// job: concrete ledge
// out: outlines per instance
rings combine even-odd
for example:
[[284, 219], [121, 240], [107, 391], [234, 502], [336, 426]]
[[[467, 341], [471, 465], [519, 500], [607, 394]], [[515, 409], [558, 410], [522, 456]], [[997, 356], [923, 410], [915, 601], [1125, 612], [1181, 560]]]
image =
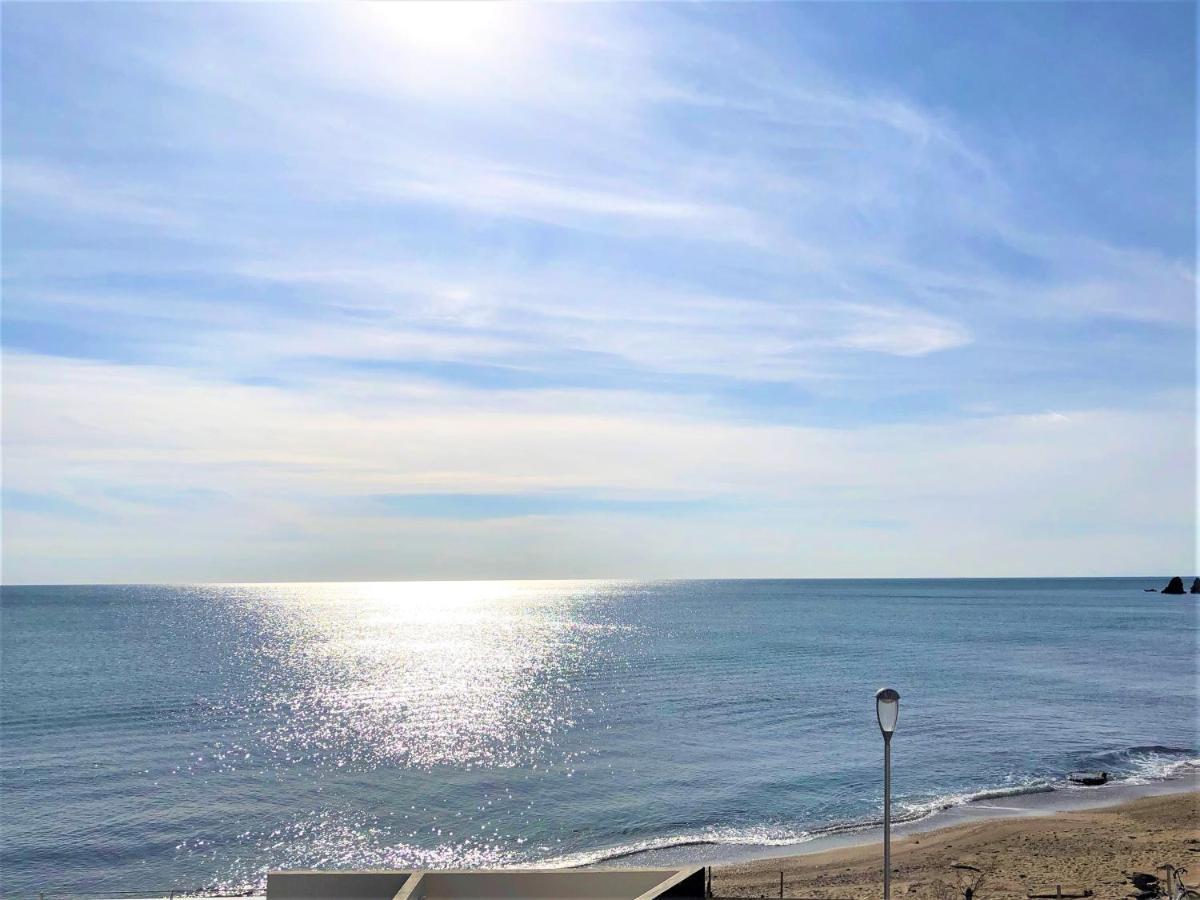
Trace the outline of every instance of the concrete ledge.
[[267, 900], [669, 900], [703, 900], [705, 889], [704, 871], [699, 867], [684, 869], [642, 869], [620, 868], [572, 869], [442, 870], [399, 871], [393, 870], [330, 872], [326, 871], [288, 871], [268, 873]]
[[706, 881], [704, 867], [694, 867], [689, 869], [678, 870], [674, 875], [659, 885], [653, 890], [635, 899], [637, 900], [685, 900], [703, 900], [706, 896]]
[[412, 871], [389, 870], [337, 871], [291, 870], [268, 873], [267, 900], [350, 900], [391, 900], [400, 891], [413, 875]]

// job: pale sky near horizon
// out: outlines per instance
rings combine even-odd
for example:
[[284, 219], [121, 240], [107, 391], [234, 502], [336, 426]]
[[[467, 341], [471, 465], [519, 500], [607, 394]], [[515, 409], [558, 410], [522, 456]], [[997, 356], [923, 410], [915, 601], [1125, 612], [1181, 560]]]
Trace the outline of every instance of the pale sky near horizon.
[[3, 576], [5, 583], [613, 577], [1196, 575], [1196, 5], [1159, 3], [370, 5], [8, 4], [3, 9]]

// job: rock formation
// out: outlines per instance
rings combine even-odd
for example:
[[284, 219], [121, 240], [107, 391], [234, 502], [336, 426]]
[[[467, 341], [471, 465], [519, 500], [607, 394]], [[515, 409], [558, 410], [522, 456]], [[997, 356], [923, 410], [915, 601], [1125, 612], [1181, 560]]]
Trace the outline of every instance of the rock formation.
[[1179, 576], [1172, 577], [1167, 586], [1161, 590], [1163, 594], [1184, 594], [1185, 592], [1182, 580]]
[[1190, 589], [1190, 593], [1195, 594], [1200, 594], [1200, 577], [1194, 578], [1194, 580]]

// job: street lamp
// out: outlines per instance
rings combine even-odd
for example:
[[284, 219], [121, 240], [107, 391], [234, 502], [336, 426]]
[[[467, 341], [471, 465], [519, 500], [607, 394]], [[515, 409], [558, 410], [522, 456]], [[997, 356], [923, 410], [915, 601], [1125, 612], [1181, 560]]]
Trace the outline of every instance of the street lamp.
[[890, 742], [898, 720], [900, 694], [895, 689], [889, 688], [881, 688], [875, 695], [878, 722], [884, 741], [884, 900], [890, 900], [890, 877], [891, 873], [890, 856], [890, 779]]

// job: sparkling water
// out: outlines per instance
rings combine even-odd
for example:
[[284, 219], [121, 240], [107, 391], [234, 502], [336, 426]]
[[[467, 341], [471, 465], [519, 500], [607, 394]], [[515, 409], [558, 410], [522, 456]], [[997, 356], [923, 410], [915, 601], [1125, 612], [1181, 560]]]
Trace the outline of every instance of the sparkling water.
[[881, 807], [881, 750], [872, 694], [887, 683], [903, 695], [893, 751], [897, 817], [912, 817], [977, 796], [1057, 788], [1070, 769], [1105, 769], [1118, 781], [1153, 781], [1194, 766], [1197, 746], [1197, 599], [1142, 592], [1166, 579], [824, 581], [501, 582], [175, 586], [6, 587], [2, 590], [1, 865], [3, 893], [261, 887], [268, 867], [569, 865], [691, 844], [782, 845], [878, 819]]

